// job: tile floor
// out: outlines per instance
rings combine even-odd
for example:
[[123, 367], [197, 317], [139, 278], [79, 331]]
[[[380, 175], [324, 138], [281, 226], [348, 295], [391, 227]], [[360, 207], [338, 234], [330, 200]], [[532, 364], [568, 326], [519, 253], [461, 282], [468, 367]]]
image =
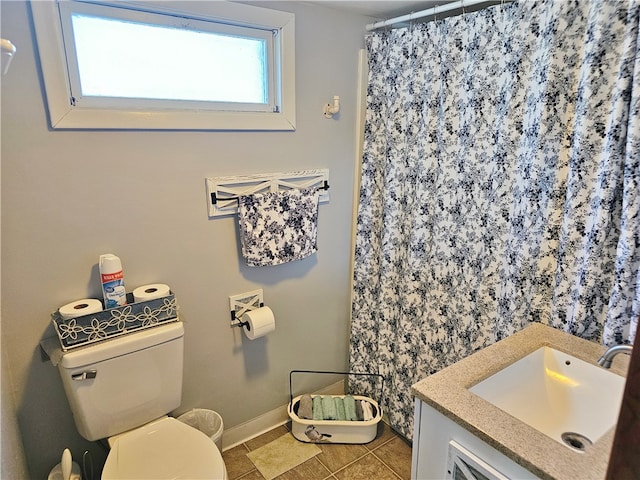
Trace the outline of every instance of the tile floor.
[[[279, 476], [277, 480], [409, 480], [411, 467], [411, 445], [383, 422], [379, 422], [377, 437], [372, 442], [362, 445], [316, 444], [323, 451], [316, 456]], [[230, 480], [265, 480], [249, 459], [247, 453], [275, 440], [289, 431], [288, 426], [281, 426], [224, 452], [223, 457]]]

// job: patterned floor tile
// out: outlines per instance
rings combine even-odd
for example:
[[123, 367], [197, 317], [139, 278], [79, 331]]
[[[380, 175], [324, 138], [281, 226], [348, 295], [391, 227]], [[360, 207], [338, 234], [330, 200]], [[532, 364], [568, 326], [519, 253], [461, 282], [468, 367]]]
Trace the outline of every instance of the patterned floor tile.
[[350, 465], [334, 474], [340, 480], [398, 480], [398, 478], [391, 469], [386, 466], [377, 458], [371, 453], [370, 453]]
[[[403, 438], [398, 436], [387, 424], [380, 422], [376, 438], [368, 444], [316, 444], [323, 451], [315, 457], [280, 475], [274, 480], [404, 480], [410, 478], [411, 460], [411, 447]], [[222, 453], [230, 480], [265, 480], [247, 456], [247, 454], [273, 441], [290, 431], [286, 426], [281, 426]]]
[[277, 477], [276, 480], [323, 480], [330, 476], [330, 471], [315, 458], [309, 460], [291, 470]]
[[374, 452], [375, 456], [379, 458], [385, 464], [398, 474], [403, 480], [410, 480], [412, 452], [411, 447], [400, 437], [396, 436], [395, 438], [378, 448]]
[[336, 444], [318, 444], [322, 452], [317, 456], [318, 460], [330, 470], [330, 472], [335, 472], [369, 452], [364, 446], [358, 444], [354, 445]]
[[223, 452], [222, 455], [227, 471], [228, 476], [230, 480], [235, 480], [255, 469], [254, 465], [247, 456], [249, 449], [243, 444]]

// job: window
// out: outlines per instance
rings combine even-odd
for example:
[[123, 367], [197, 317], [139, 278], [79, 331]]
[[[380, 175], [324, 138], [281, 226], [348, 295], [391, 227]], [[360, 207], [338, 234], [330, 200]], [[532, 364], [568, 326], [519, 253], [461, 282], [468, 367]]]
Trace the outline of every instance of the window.
[[103, 3], [65, 0], [57, 2], [31, 2], [52, 128], [242, 130], [295, 130], [293, 31], [294, 14], [227, 2], [189, 2], [190, 11], [170, 10], [166, 5], [182, 5], [178, 2], [160, 5], [148, 3]]

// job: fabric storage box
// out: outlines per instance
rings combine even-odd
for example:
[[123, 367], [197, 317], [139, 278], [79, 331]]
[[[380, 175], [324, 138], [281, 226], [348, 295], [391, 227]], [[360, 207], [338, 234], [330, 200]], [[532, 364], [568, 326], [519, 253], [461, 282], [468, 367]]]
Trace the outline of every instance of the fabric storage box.
[[178, 320], [176, 299], [173, 293], [167, 296], [141, 302], [134, 302], [133, 294], [127, 293], [127, 305], [69, 319], [63, 319], [58, 311], [52, 313], [51, 317], [63, 351], [87, 345], [132, 332], [162, 324]]
[[[293, 398], [291, 379], [292, 373], [313, 373], [375, 376], [383, 379], [382, 375], [365, 373], [310, 371], [297, 370], [290, 373], [290, 402], [288, 406], [288, 414], [291, 421], [291, 432], [297, 440], [308, 443], [330, 443], [359, 444], [368, 443], [376, 438], [378, 424], [382, 419], [383, 413], [381, 408], [377, 402], [369, 397], [358, 395], [350, 395], [357, 401], [367, 401], [372, 408], [373, 416], [372, 420], [315, 420], [298, 417], [298, 410], [303, 394]], [[327, 396], [343, 398], [347, 395], [311, 395], [311, 398]]]

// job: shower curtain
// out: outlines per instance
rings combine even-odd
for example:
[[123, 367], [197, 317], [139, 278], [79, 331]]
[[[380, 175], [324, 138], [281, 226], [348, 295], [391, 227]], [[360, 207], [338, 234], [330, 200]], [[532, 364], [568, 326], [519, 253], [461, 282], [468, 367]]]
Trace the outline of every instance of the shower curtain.
[[[383, 400], [392, 426], [410, 439], [412, 435], [413, 402], [409, 388], [413, 383], [535, 322], [540, 322], [590, 340], [609, 344], [633, 341], [640, 311], [640, 62], [638, 58], [638, 1], [536, 0], [491, 7], [457, 17], [373, 33], [366, 38], [369, 62], [365, 132], [355, 252], [350, 353], [351, 371], [381, 373], [385, 379]], [[350, 388], [373, 394], [374, 387], [355, 380]]]

